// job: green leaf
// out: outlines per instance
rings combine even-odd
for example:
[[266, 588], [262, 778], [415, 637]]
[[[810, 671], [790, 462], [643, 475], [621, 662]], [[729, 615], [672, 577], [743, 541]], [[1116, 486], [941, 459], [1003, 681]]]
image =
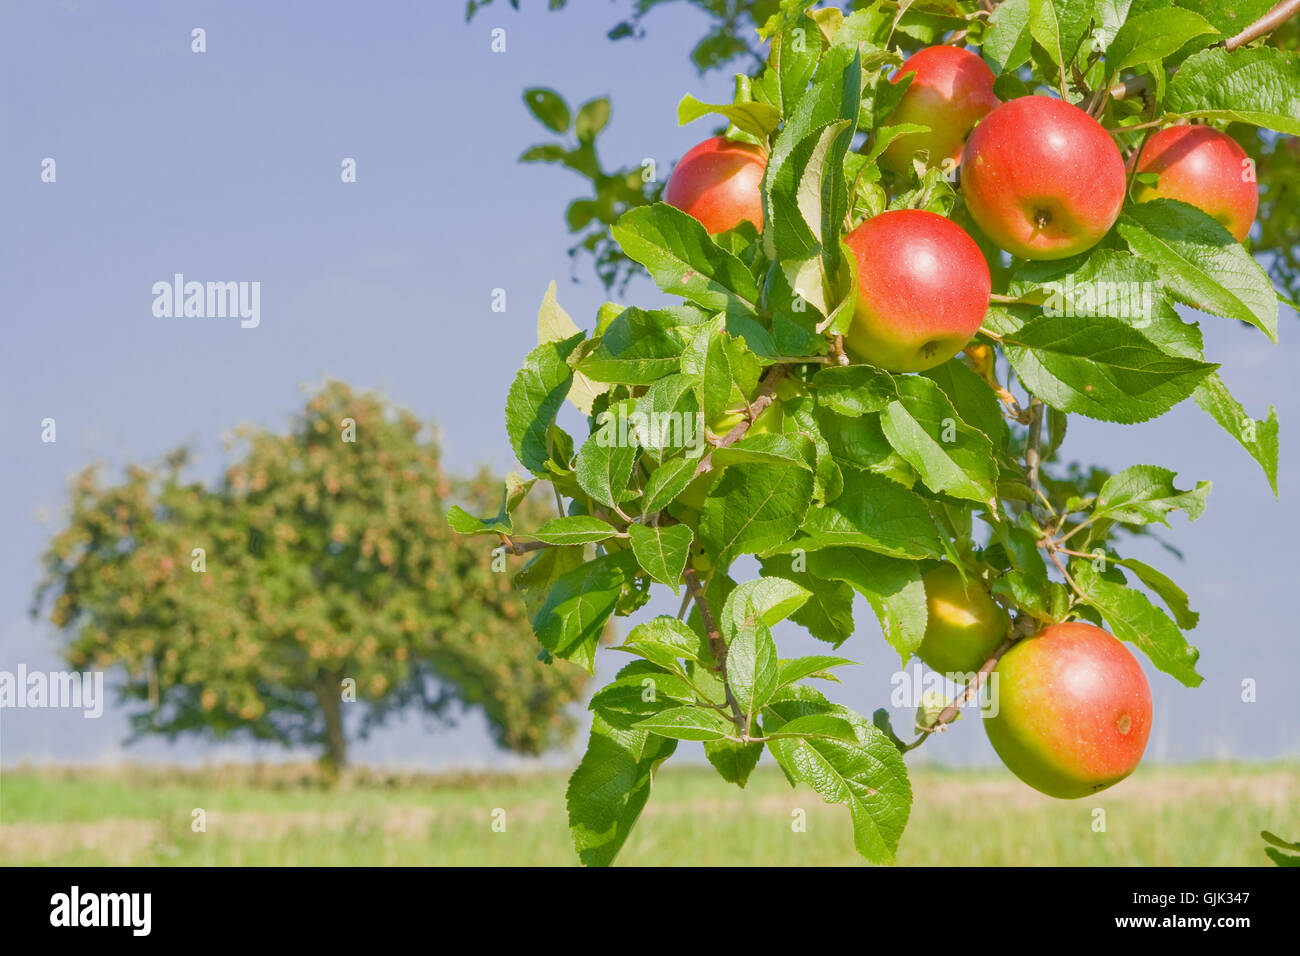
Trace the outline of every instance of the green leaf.
[[807, 590], [796, 583], [781, 577], [769, 577], [765, 576], [741, 583], [728, 595], [723, 607], [719, 625], [723, 636], [728, 642], [743, 628], [761, 624], [770, 628], [797, 611], [811, 596]]
[[983, 35], [981, 51], [985, 60], [996, 76], [1016, 69], [1029, 60], [1031, 49], [1031, 39], [1029, 29], [1030, 0], [1005, 0], [996, 6]]
[[830, 445], [822, 429], [817, 413], [816, 399], [810, 395], [798, 395], [782, 401], [782, 425], [786, 435], [799, 434], [811, 441], [815, 452], [816, 468], [814, 484], [814, 500], [819, 503], [831, 500], [841, 494], [843, 483], [842, 474], [839, 465], [834, 459]]
[[754, 314], [759, 296], [757, 284], [743, 262], [717, 245], [698, 220], [663, 202], [628, 210], [611, 229], [613, 236], [628, 257], [646, 266], [659, 288], [670, 294], [678, 295], [708, 310]]
[[895, 649], [904, 664], [918, 649], [924, 637], [927, 621], [927, 605], [919, 566], [916, 562], [887, 557], [858, 548], [839, 547], [819, 550], [807, 555], [809, 573], [817, 577], [844, 581], [868, 600], [876, 614], [887, 642]]
[[698, 463], [696, 458], [674, 458], [665, 462], [652, 472], [646, 483], [643, 494], [643, 513], [650, 514], [662, 509], [675, 499], [693, 480]]
[[706, 420], [712, 422], [722, 417], [730, 410], [746, 407], [757, 386], [762, 367], [757, 357], [748, 349], [744, 340], [734, 338], [727, 334], [719, 317], [707, 333], [708, 337], [704, 358], [702, 393], [702, 407]]
[[1087, 603], [1101, 613], [1115, 636], [1138, 647], [1157, 668], [1190, 687], [1199, 686], [1203, 678], [1194, 670], [1200, 652], [1187, 643], [1177, 625], [1162, 611], [1153, 605], [1142, 593], [1103, 578], [1090, 560], [1071, 560], [1070, 570]]
[[629, 417], [629, 427], [634, 427], [636, 440], [643, 450], [643, 454], [657, 462], [683, 448], [702, 453], [706, 440], [697, 394], [699, 379], [695, 375], [673, 374], [656, 381], [647, 388], [645, 394], [636, 400], [633, 415]]
[[547, 462], [551, 455], [547, 435], [569, 390], [573, 376], [566, 359], [584, 337], [581, 333], [561, 341], [543, 343], [529, 353], [524, 365], [513, 381], [506, 403], [506, 428], [514, 451], [520, 462], [536, 475], [548, 476]]
[[839, 239], [848, 204], [847, 185], [843, 172], [843, 162], [853, 139], [854, 122], [846, 117], [814, 131], [789, 154], [780, 168], [769, 168], [766, 180], [769, 202], [765, 217], [764, 242], [769, 256], [779, 255], [782, 268], [792, 289], [821, 314], [829, 315], [834, 304], [830, 297], [830, 281], [838, 272], [842, 256]]
[[1168, 354], [1193, 359], [1203, 359], [1201, 335], [1197, 326], [1184, 322], [1164, 295], [1158, 273], [1154, 265], [1124, 250], [1095, 249], [1080, 256], [1049, 262], [1031, 262], [1017, 270], [1009, 287], [1010, 295], [1044, 297], [1043, 310], [1047, 315], [1114, 318], [1130, 326]]
[[670, 673], [648, 660], [637, 660], [620, 669], [615, 679], [593, 695], [589, 709], [612, 727], [627, 731], [637, 722], [668, 707], [695, 703], [699, 699], [684, 675]]
[[734, 465], [726, 469], [705, 500], [698, 528], [700, 538], [716, 557], [715, 561], [725, 568], [739, 554], [764, 552], [789, 540], [802, 523], [809, 512], [813, 487], [812, 471], [780, 465], [754, 463]]
[[[845, 708], [834, 708], [815, 700], [790, 700], [770, 705], [780, 719], [791, 720], [813, 713], [829, 713], [850, 721], [857, 737], [853, 743], [824, 737], [780, 738], [767, 742], [770, 750], [792, 783], [805, 782], [828, 803], [847, 805], [851, 813], [855, 846], [861, 855], [875, 864], [893, 864], [898, 843], [907, 821], [911, 803], [911, 792], [902, 755], [892, 741], [876, 727]], [[770, 733], [781, 730], [776, 721], [765, 722], [764, 731]]]
[[688, 94], [678, 104], [677, 115], [679, 125], [685, 125], [704, 116], [712, 114], [722, 115], [738, 128], [764, 140], [781, 124], [781, 112], [767, 103], [750, 101], [731, 104], [713, 104], [705, 103]]
[[524, 90], [523, 96], [525, 104], [534, 117], [555, 133], [565, 133], [570, 125], [570, 112], [568, 106], [560, 95], [549, 89], [537, 87]]
[[617, 532], [615, 528], [604, 520], [592, 516], [576, 515], [550, 519], [531, 535], [538, 540], [555, 545], [578, 545], [602, 541], [614, 536]]
[[589, 866], [607, 866], [613, 861], [648, 799], [654, 772], [676, 749], [676, 741], [641, 731], [616, 729], [597, 715], [594, 719], [587, 750], [568, 783], [566, 802], [571, 833], [575, 848], [582, 863]]
[[452, 506], [447, 513], [448, 522], [453, 531], [459, 534], [474, 535], [486, 534], [495, 535], [512, 533], [512, 520], [507, 508], [508, 496], [507, 492], [497, 515], [489, 518], [479, 518], [469, 515], [461, 506]]
[[607, 326], [595, 348], [578, 363], [579, 370], [595, 381], [634, 385], [649, 385], [664, 377], [680, 370], [682, 352], [695, 337], [704, 315], [692, 309], [669, 309], [646, 311], [636, 308], [628, 308], [621, 311]]
[[1199, 622], [1199, 614], [1190, 609], [1188, 596], [1178, 585], [1160, 571], [1136, 559], [1107, 556], [1110, 562], [1133, 571], [1144, 584], [1160, 597], [1163, 602], [1167, 605], [1179, 627], [1184, 630], [1194, 629]]
[[584, 561], [584, 548], [580, 546], [569, 547], [553, 546], [537, 552], [514, 577], [514, 585], [522, 598], [530, 618], [535, 618], [547, 599], [555, 582], [560, 576], [581, 566]]
[[827, 265], [838, 256], [838, 238], [847, 202], [847, 186], [843, 177], [843, 160], [851, 144], [861, 102], [862, 68], [859, 52], [855, 47], [839, 46], [831, 49], [821, 61], [811, 87], [801, 95], [793, 111], [786, 109], [787, 121], [774, 141], [763, 182], [764, 208], [763, 244], [769, 260], [805, 259], [819, 251], [828, 254]]
[[603, 97], [592, 100], [584, 104], [579, 110], [574, 122], [574, 130], [580, 142], [588, 143], [592, 141], [607, 124], [609, 120], [611, 111], [608, 98]]
[[584, 442], [575, 460], [574, 473], [579, 486], [599, 503], [617, 510], [621, 502], [630, 497], [628, 485], [638, 452], [635, 442], [623, 442], [618, 434], [618, 415], [610, 414], [603, 425]]
[[[582, 332], [559, 304], [556, 298], [556, 284], [553, 279], [549, 284], [538, 314], [538, 343], [562, 342]], [[575, 372], [567, 397], [584, 415], [590, 415], [595, 398], [608, 390], [608, 385], [595, 383], [579, 372]]]
[[885, 435], [878, 415], [866, 415], [855, 418], [844, 417], [822, 409], [817, 418], [832, 458], [837, 465], [871, 472], [885, 476], [906, 487], [910, 487], [918, 480], [915, 471], [890, 444]]
[[936, 383], [953, 406], [961, 420], [976, 428], [991, 440], [995, 451], [1005, 449], [1009, 441], [1010, 431], [1000, 403], [988, 383], [978, 374], [959, 359], [953, 359], [920, 374]]
[[727, 782], [733, 783], [743, 788], [762, 754], [763, 743], [740, 743], [730, 740], [705, 741], [703, 745], [706, 756], [710, 763]]
[[993, 459], [993, 448], [985, 434], [962, 420], [940, 387], [931, 379], [919, 376], [901, 376], [896, 379], [898, 395], [881, 413], [882, 429], [891, 446], [917, 471], [925, 485], [933, 491], [984, 504], [989, 504], [996, 496], [997, 467]]
[[545, 162], [550, 163], [563, 162], [570, 154], [570, 150], [562, 144], [556, 143], [548, 143], [544, 144], [538, 144], [528, 148], [520, 156], [518, 161], [522, 163], [535, 162]]
[[1097, 0], [1095, 14], [1095, 28], [1093, 34], [1095, 51], [1103, 54], [1107, 52], [1111, 44], [1128, 17], [1133, 0]]
[[1109, 477], [1098, 493], [1093, 511], [1094, 520], [1103, 517], [1113, 521], [1141, 525], [1160, 523], [1168, 526], [1167, 515], [1170, 511], [1181, 509], [1187, 512], [1189, 519], [1194, 521], [1203, 514], [1211, 487], [1210, 481], [1201, 481], [1194, 490], [1180, 491], [1174, 487], [1175, 472], [1158, 466], [1137, 464]]
[[[1177, 0], [1177, 6], [1190, 9], [1201, 14], [1220, 32], [1228, 36], [1232, 36], [1267, 13], [1275, 4], [1276, 0]], [[1149, 0], [1149, 5], [1155, 5], [1156, 0]]]
[[632, 629], [626, 639], [622, 649], [629, 650], [635, 648], [634, 652], [670, 670], [677, 669], [676, 658], [684, 658], [709, 666], [712, 660], [706, 641], [686, 624], [671, 616], [661, 615]]
[[1277, 478], [1279, 449], [1277, 412], [1273, 407], [1269, 407], [1268, 417], [1262, 421], [1251, 419], [1243, 407], [1232, 395], [1217, 373], [1204, 380], [1193, 394], [1194, 401], [1228, 432], [1261, 466], [1276, 498], [1278, 494]]
[[1093, 0], [1029, 0], [1028, 28], [1034, 40], [1047, 52], [1053, 63], [1062, 68], [1068, 68], [1078, 50], [1089, 25], [1094, 4]]
[[755, 717], [772, 697], [778, 687], [780, 665], [776, 647], [768, 627], [759, 621], [740, 629], [730, 641], [725, 660], [726, 679], [737, 702], [748, 717], [748, 725], [752, 726]]
[[1114, 318], [1043, 315], [1004, 337], [1004, 352], [1026, 388], [1056, 409], [1111, 422], [1134, 423], [1156, 418], [1186, 398], [1217, 366], [1192, 359], [1168, 355], [1135, 329]]
[[853, 665], [857, 662], [841, 657], [821, 655], [811, 655], [780, 662], [778, 684], [780, 688], [808, 678], [836, 679], [829, 672], [831, 668], [848, 665]]
[[764, 577], [784, 577], [803, 587], [811, 596], [790, 618], [805, 629], [815, 638], [837, 647], [854, 634], [852, 610], [854, 595], [852, 589], [844, 582], [827, 580], [813, 576], [805, 571], [797, 572], [790, 569], [791, 561], [782, 555], [761, 560]]
[[857, 740], [856, 729], [852, 723], [842, 717], [827, 713], [828, 714], [810, 714], [795, 718], [784, 724], [774, 734], [807, 738], [823, 738], [856, 744]]
[[650, 578], [668, 586], [676, 592], [680, 585], [681, 579], [694, 537], [690, 528], [682, 524], [659, 527], [649, 527], [639, 524], [631, 524], [628, 529], [631, 536], [631, 545], [638, 562]]
[[1300, 842], [1292, 842], [1286, 841], [1269, 831], [1264, 830], [1260, 832], [1260, 837], [1268, 843], [1280, 849], [1300, 852]]
[[533, 619], [533, 628], [540, 642], [553, 656], [573, 661], [593, 673], [595, 651], [605, 626], [623, 590], [625, 554], [604, 555], [559, 575], [544, 603]]
[[799, 433], [763, 434], [748, 436], [730, 446], [713, 450], [711, 459], [715, 468], [741, 463], [767, 463], [784, 465], [811, 471], [812, 467], [809, 462], [815, 459], [815, 449], [810, 439]]
[[1197, 13], [1176, 7], [1147, 10], [1128, 19], [1118, 31], [1106, 52], [1107, 68], [1111, 76], [1125, 69], [1158, 62], [1179, 51], [1187, 41], [1204, 34], [1217, 32], [1213, 26]]
[[1063, 585], [1056, 582], [1036, 578], [1022, 571], [1011, 570], [997, 579], [993, 584], [991, 590], [994, 595], [1008, 598], [1017, 609], [1043, 621], [1059, 623], [1065, 620], [1069, 610], [1069, 594]]
[[1171, 199], [1158, 199], [1129, 206], [1119, 220], [1119, 232], [1134, 252], [1152, 262], [1171, 293], [1190, 306], [1257, 326], [1276, 343], [1278, 308], [1272, 286], [1264, 270], [1221, 224], [1195, 207]]
[[736, 727], [716, 711], [699, 707], [686, 706], [665, 709], [634, 724], [635, 729], [679, 740], [698, 741], [722, 740], [737, 734]]
[[793, 546], [810, 550], [841, 545], [863, 547], [882, 554], [905, 558], [940, 557], [944, 552], [931, 514], [923, 498], [883, 477], [865, 472], [845, 472], [844, 491], [833, 501], [823, 506], [810, 509], [801, 529], [805, 536], [783, 545], [780, 550], [788, 552]]
[[819, 371], [813, 378], [811, 383], [815, 391], [818, 403], [840, 415], [855, 417], [883, 410], [896, 396], [896, 388], [892, 376], [869, 365], [852, 365], [848, 366], [829, 366]]
[[1167, 112], [1183, 116], [1242, 122], [1300, 136], [1300, 55], [1268, 46], [1242, 47], [1231, 52], [1218, 47], [1204, 50], [1188, 58], [1170, 80], [1164, 104]]

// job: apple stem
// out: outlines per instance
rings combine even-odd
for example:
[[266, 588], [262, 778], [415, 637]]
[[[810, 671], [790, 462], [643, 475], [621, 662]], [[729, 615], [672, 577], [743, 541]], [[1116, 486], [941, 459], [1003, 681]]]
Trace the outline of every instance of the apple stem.
[[844, 348], [842, 335], [836, 335], [833, 340], [831, 350], [835, 363], [842, 366], [846, 366], [850, 364], [850, 360]]

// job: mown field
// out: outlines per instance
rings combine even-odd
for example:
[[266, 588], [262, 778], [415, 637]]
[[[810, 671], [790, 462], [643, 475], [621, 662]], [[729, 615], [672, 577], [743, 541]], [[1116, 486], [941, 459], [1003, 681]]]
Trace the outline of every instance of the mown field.
[[[569, 865], [575, 863], [565, 823], [564, 775], [420, 775], [357, 770], [331, 788], [324, 785], [313, 768], [236, 766], [197, 771], [151, 768], [105, 770], [11, 768], [0, 774], [0, 863], [11, 865]], [[1249, 765], [1217, 764], [1145, 768], [1117, 787], [1095, 798], [1064, 802], [1040, 796], [1001, 770], [971, 771], [916, 769], [912, 777], [916, 801], [898, 861], [904, 865], [1269, 865], [1257, 833], [1300, 834], [1300, 762]], [[654, 794], [619, 862], [626, 865], [858, 865], [845, 808], [827, 806], [808, 789], [791, 790], [775, 768], [759, 768], [744, 793], [723, 783], [706, 768], [667, 768], [656, 781]], [[205, 810], [206, 832], [191, 830], [194, 809]], [[806, 812], [806, 832], [793, 832], [792, 821], [800, 808]]]

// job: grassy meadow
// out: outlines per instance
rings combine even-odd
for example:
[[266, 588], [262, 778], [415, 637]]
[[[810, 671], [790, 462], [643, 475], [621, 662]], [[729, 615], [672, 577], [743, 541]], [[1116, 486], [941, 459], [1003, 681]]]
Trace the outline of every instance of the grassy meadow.
[[[333, 786], [326, 786], [313, 766], [240, 766], [194, 770], [134, 766], [108, 770], [18, 767], [0, 774], [0, 863], [7, 865], [568, 865], [576, 863], [565, 824], [564, 774], [420, 774], [355, 769]], [[1094, 798], [1061, 802], [1039, 795], [1002, 770], [914, 769], [912, 778], [916, 800], [899, 855], [901, 865], [1269, 865], [1257, 833], [1300, 834], [1300, 762], [1144, 767], [1124, 783]], [[626, 865], [857, 865], [846, 808], [827, 805], [808, 789], [792, 790], [774, 766], [759, 767], [744, 793], [722, 782], [707, 768], [666, 768], [618, 863]], [[205, 811], [206, 832], [190, 828], [195, 808]], [[794, 832], [792, 823], [799, 808], [806, 812], [806, 832]]]

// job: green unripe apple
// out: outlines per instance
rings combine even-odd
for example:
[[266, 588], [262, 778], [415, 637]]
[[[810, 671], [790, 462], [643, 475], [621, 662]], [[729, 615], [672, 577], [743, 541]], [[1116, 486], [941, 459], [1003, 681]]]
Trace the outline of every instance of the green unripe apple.
[[698, 512], [702, 508], [709, 491], [717, 480], [721, 470], [712, 469], [694, 478], [677, 497], [677, 502], [684, 507]]
[[993, 600], [989, 592], [978, 578], [970, 575], [965, 583], [955, 565], [945, 563], [925, 574], [922, 579], [926, 594], [927, 622], [925, 633], [918, 655], [924, 663], [942, 674], [968, 674], [979, 670], [1008, 632], [1009, 619], [1005, 610]]
[[986, 713], [983, 722], [989, 741], [1007, 767], [1028, 785], [1052, 797], [1077, 798], [1090, 795], [1121, 781], [1136, 768], [1144, 752], [1153, 719], [1150, 688], [1139, 662], [1119, 640], [1100, 628], [1082, 621], [1055, 625], [1010, 647], [993, 672], [991, 691], [996, 709]]
[[[783, 416], [779, 400], [773, 400], [758, 416], [745, 434], [746, 437], [756, 435], [782, 432]], [[724, 436], [746, 418], [743, 410], [730, 414], [721, 416], [709, 423], [709, 431], [720, 437]]]

